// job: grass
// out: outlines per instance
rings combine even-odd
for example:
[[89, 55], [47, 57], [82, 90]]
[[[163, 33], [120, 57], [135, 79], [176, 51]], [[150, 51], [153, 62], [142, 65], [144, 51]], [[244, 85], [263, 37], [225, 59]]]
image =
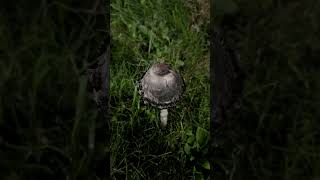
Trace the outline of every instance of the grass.
[[[187, 142], [187, 132], [193, 134], [200, 126], [209, 131], [209, 84], [208, 36], [205, 31], [195, 32], [191, 29], [191, 16], [186, 5], [181, 1], [159, 1], [155, 2], [147, 1], [126, 1], [116, 0], [111, 2], [111, 8], [112, 60], [111, 65], [110, 103], [111, 107], [113, 132], [111, 157], [112, 175], [115, 179], [148, 179], [152, 177], [158, 179], [189, 179], [194, 175], [193, 168], [195, 164], [185, 152], [184, 147]], [[149, 67], [155, 62], [164, 62], [170, 64], [181, 73], [185, 80], [187, 87], [184, 99], [174, 108], [169, 109], [169, 123], [166, 131], [160, 128], [159, 110], [143, 104], [140, 99], [137, 89], [138, 82]], [[195, 163], [200, 163], [206, 159], [203, 154], [196, 159]]]
[[[245, 83], [243, 108], [236, 121], [230, 121], [221, 138], [220, 154], [208, 152], [209, 94], [209, 73], [207, 21], [205, 6], [201, 1], [158, 0], [152, 2], [145, 0], [136, 1], [115, 0], [111, 2], [112, 59], [111, 63], [110, 106], [112, 117], [111, 176], [115, 179], [196, 179], [205, 179], [209, 175], [207, 160], [212, 156], [216, 164], [209, 167], [213, 172], [213, 179], [281, 179], [285, 180], [304, 179], [312, 180], [319, 179], [320, 158], [319, 127], [320, 86], [319, 79], [319, 48], [318, 21], [320, 17], [318, 1], [261, 1], [235, 0], [231, 8], [225, 11], [236, 13], [231, 15], [225, 15], [225, 21], [221, 21], [226, 31], [227, 41], [240, 51], [241, 59], [248, 71], [248, 78]], [[0, 11], [0, 179], [98, 179], [94, 166], [94, 159], [101, 159], [100, 155], [92, 152], [88, 146], [97, 117], [97, 109], [88, 88], [84, 71], [94, 60], [95, 52], [101, 39], [99, 18], [93, 14], [94, 6], [90, 1], [78, 1], [76, 9], [73, 1], [59, 1], [49, 2], [40, 0], [31, 2], [5, 2]], [[170, 64], [180, 72], [186, 81], [187, 88], [184, 99], [174, 108], [170, 109], [167, 130], [160, 130], [159, 110], [143, 104], [137, 92], [137, 82], [150, 65], [161, 60]], [[97, 151], [101, 151], [106, 147], [95, 147]], [[196, 7], [189, 4], [199, 3]]]

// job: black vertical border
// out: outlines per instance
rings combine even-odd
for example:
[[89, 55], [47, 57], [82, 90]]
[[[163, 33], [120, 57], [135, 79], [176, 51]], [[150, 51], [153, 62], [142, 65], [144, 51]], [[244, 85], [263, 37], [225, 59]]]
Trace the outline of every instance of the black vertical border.
[[221, 24], [219, 22], [220, 18], [214, 10], [215, 10], [214, 6], [217, 0], [211, 0], [210, 3], [210, 70], [210, 135], [210, 140], [209, 147], [210, 155], [209, 159], [211, 167], [210, 170], [210, 178], [226, 179], [227, 176], [221, 166], [216, 162], [224, 158], [226, 153], [223, 146], [226, 144], [222, 144], [225, 140], [227, 135], [226, 132], [226, 123], [228, 120], [226, 116], [226, 103], [230, 104], [230, 100], [231, 100], [229, 96], [232, 91], [226, 93], [226, 85], [230, 86], [233, 82], [234, 84], [233, 79], [229, 79], [227, 69], [233, 67], [229, 64], [231, 60], [227, 54], [225, 47], [221, 44], [222, 36], [222, 29], [218, 28]]
[[110, 162], [111, 128], [110, 114], [109, 107], [109, 95], [110, 73], [110, 60], [111, 56], [110, 43], [110, 0], [98, 0], [103, 14], [101, 18], [97, 18], [99, 22], [97, 26], [102, 33], [100, 41], [101, 43], [97, 51], [97, 56], [96, 58], [97, 62], [88, 68], [88, 78], [91, 84], [91, 89], [95, 97], [96, 104], [98, 111], [98, 117], [95, 123], [94, 132], [95, 130], [94, 142], [96, 147], [92, 155], [94, 157], [90, 164], [92, 171], [94, 171], [98, 179], [104, 180], [111, 179], [110, 170], [111, 172]]
[[218, 0], [211, 0], [210, 4], [210, 77], [211, 82], [210, 89], [210, 143], [209, 143], [211, 172], [211, 177], [226, 179], [228, 175], [226, 171], [222, 169], [221, 165], [218, 164], [219, 159], [223, 159], [224, 157], [229, 156], [231, 152], [229, 152], [227, 146], [232, 145], [233, 141], [230, 131], [233, 131], [233, 124], [234, 120], [239, 119], [241, 113], [242, 91], [244, 86], [244, 82], [246, 78], [246, 73], [240, 61], [240, 55], [237, 50], [234, 49], [225, 41], [224, 24], [227, 19], [225, 15], [226, 13], [222, 15], [214, 11], [218, 9], [213, 7]]
[[101, 58], [98, 63], [98, 66], [102, 80], [101, 85], [101, 93], [100, 100], [101, 104], [98, 104], [98, 108], [100, 108], [100, 115], [99, 122], [100, 126], [97, 127], [96, 132], [95, 140], [97, 144], [97, 147], [101, 147], [102, 152], [101, 157], [97, 157], [97, 159], [94, 165], [97, 174], [99, 179], [111, 179], [111, 175], [110, 173], [111, 169], [110, 164], [111, 127], [110, 115], [109, 108], [109, 96], [110, 74], [110, 60], [111, 56], [110, 43], [110, 0], [100, 0], [103, 7], [105, 13], [104, 18], [104, 27], [106, 31], [104, 32], [102, 46], [99, 50], [101, 54]]
[[211, 156], [209, 157], [210, 167], [210, 174], [209, 178], [212, 179], [214, 176], [215, 172], [213, 168], [214, 164], [214, 145], [213, 141], [214, 135], [214, 114], [215, 114], [214, 110], [214, 106], [216, 98], [214, 95], [217, 93], [215, 93], [214, 84], [214, 73], [213, 68], [214, 70], [213, 49], [213, 42], [214, 36], [213, 38], [214, 24], [213, 20], [214, 14], [214, 0], [210, 0], [210, 21], [209, 30], [210, 50], [210, 56], [209, 54], [210, 60], [210, 136], [209, 151]]

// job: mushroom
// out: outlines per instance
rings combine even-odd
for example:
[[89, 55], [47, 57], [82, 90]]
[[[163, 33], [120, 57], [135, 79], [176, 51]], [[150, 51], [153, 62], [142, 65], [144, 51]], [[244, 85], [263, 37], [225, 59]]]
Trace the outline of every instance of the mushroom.
[[180, 100], [185, 89], [184, 79], [174, 70], [172, 69], [170, 65], [163, 63], [158, 63], [160, 64], [155, 64], [151, 66], [140, 81], [139, 86], [139, 93], [142, 97], [145, 104], [149, 104], [161, 110], [160, 113], [161, 126], [162, 128], [166, 127], [168, 118], [168, 108], [176, 105], [176, 102]]

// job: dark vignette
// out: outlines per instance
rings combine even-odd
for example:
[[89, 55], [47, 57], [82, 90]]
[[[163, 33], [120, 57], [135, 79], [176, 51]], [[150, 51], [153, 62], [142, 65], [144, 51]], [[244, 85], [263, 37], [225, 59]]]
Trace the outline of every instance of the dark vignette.
[[[110, 132], [105, 120], [90, 121], [95, 115], [92, 109], [97, 109], [91, 96], [93, 90], [87, 87], [87, 76], [86, 69], [94, 65], [103, 50], [99, 46], [104, 39], [108, 39], [110, 18], [110, 2], [103, 0], [90, 1], [86, 0], [74, 1], [53, 1], [40, 0], [36, 1], [4, 1], [1, 6], [1, 30], [0, 65], [2, 69], [1, 95], [0, 140], [0, 179], [108, 179], [110, 172], [110, 157], [108, 148]], [[91, 150], [87, 147], [90, 136], [94, 137], [95, 148]], [[89, 111], [90, 117], [82, 117], [82, 111]], [[104, 83], [108, 84], [108, 77]]]

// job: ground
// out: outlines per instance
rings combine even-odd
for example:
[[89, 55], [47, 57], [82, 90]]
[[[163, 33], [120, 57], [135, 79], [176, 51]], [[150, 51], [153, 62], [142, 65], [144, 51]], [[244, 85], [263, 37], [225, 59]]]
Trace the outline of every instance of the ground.
[[[320, 84], [319, 79], [319, 13], [320, 3], [314, 0], [298, 1], [262, 1], [234, 0], [217, 6], [219, 16], [214, 17], [214, 23], [222, 25], [226, 32], [226, 40], [241, 54], [241, 61], [249, 74], [245, 83], [243, 108], [237, 121], [232, 121], [220, 140], [222, 145], [219, 154], [208, 154], [209, 122], [209, 52], [208, 3], [204, 1], [159, 0], [155, 1], [142, 0], [138, 1], [120, 0], [112, 0], [111, 5], [111, 22], [112, 48], [110, 95], [110, 108], [112, 124], [111, 153], [111, 176], [115, 179], [206, 179], [211, 169], [214, 173], [212, 179], [295, 179], [319, 179], [320, 158], [319, 131]], [[87, 83], [85, 72], [88, 66], [94, 62], [94, 56], [104, 30], [97, 26], [102, 19], [95, 16], [95, 7], [91, 1], [59, 1], [49, 2], [41, 0], [32, 2], [20, 1], [14, 2], [7, 1], [1, 6], [0, 27], [0, 136], [1, 169], [0, 179], [32, 179], [49, 176], [53, 179], [97, 179], [92, 167], [92, 160], [100, 157], [92, 152], [88, 146], [97, 118], [97, 110]], [[186, 82], [187, 88], [183, 100], [170, 110], [168, 125], [166, 130], [160, 130], [159, 110], [143, 104], [138, 94], [137, 83], [151, 63], [162, 61], [169, 63], [181, 73]], [[208, 159], [214, 155], [215, 165], [208, 165]], [[106, 147], [97, 146], [96, 149], [103, 151]]]

